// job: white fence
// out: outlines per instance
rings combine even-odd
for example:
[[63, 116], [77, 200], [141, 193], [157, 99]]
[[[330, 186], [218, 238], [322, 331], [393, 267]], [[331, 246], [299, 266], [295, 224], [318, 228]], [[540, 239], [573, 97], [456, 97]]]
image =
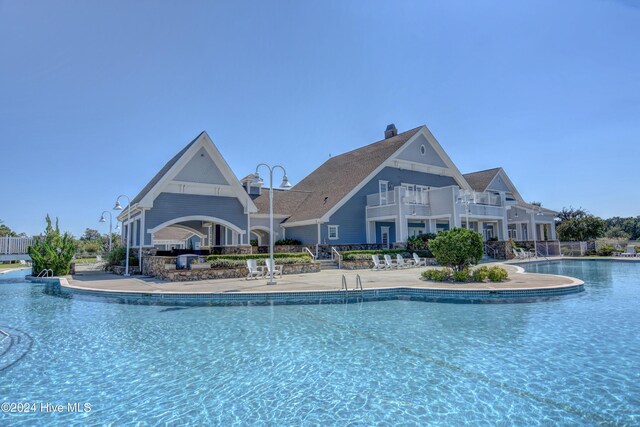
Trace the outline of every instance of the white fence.
[[27, 254], [27, 250], [29, 246], [33, 244], [33, 238], [27, 237], [22, 237], [0, 236], [0, 254]]

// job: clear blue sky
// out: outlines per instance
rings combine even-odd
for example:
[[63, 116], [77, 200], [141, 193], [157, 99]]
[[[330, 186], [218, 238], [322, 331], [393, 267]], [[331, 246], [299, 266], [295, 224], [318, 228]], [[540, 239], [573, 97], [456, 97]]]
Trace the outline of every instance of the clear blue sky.
[[162, 165], [202, 130], [207, 131], [239, 178], [253, 171], [257, 162], [283, 163], [294, 184], [329, 157], [381, 139], [386, 124], [394, 122], [400, 131], [426, 124], [463, 173], [503, 166], [527, 201], [542, 201], [547, 208], [582, 207], [601, 217], [640, 215], [640, 2], [632, 0], [406, 1], [227, 1], [0, 1], [0, 219], [16, 231], [31, 234], [43, 231], [45, 213], [60, 217], [61, 228], [80, 236], [86, 227], [107, 231], [97, 220], [122, 192], [133, 198]]

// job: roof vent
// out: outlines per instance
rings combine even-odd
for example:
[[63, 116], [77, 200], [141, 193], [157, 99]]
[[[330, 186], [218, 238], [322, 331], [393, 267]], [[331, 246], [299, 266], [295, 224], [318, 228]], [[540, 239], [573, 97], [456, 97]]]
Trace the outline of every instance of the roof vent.
[[385, 132], [385, 139], [393, 137], [397, 135], [398, 133], [396, 126], [392, 123], [387, 126]]

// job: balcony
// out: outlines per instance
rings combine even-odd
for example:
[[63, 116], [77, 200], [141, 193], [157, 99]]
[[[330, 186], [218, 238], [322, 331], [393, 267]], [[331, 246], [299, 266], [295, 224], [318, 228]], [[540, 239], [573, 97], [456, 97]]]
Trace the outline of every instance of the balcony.
[[413, 216], [420, 217], [429, 216], [432, 214], [429, 202], [429, 191], [420, 191], [408, 190], [402, 187], [398, 187], [385, 193], [376, 193], [367, 195], [367, 216], [371, 219], [397, 217], [400, 213], [404, 216]]

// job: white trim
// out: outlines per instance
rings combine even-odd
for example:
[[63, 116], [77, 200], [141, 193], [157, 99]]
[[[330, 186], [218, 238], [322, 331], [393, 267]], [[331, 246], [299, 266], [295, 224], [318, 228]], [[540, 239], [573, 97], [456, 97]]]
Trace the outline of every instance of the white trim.
[[[441, 158], [450, 171], [451, 175], [458, 184], [465, 189], [471, 190], [471, 188], [455, 165], [425, 125], [423, 125], [419, 130], [400, 147], [385, 161], [375, 169], [348, 193], [342, 199], [319, 219], [323, 222], [329, 222], [331, 216], [356, 194], [379, 173], [386, 167], [390, 166], [394, 160], [402, 161], [396, 158], [405, 148], [412, 144], [420, 134], [429, 142], [436, 152]], [[445, 168], [438, 168], [444, 173]]]
[[[206, 235], [190, 227], [180, 224], [173, 224], [167, 227], [171, 227], [176, 228], [186, 231], [187, 231], [197, 236], [202, 239], [206, 237]], [[159, 231], [161, 230], [156, 230], [152, 232], [152, 229], [147, 229], [147, 234], [151, 234], [152, 238], [155, 232]], [[189, 238], [192, 237], [191, 235]], [[188, 237], [187, 239], [184, 240], [188, 240]]]
[[[234, 192], [235, 197], [239, 200], [247, 212], [257, 212], [257, 208], [217, 148], [206, 132], [202, 132], [195, 141], [189, 148], [164, 175], [158, 181], [141, 200], [139, 204], [144, 207], [151, 208], [155, 199], [160, 193], [164, 191], [179, 173], [198, 152], [202, 147], [208, 153], [211, 159], [219, 170]], [[198, 183], [190, 183], [192, 185]]]
[[311, 219], [309, 220], [300, 221], [294, 222], [290, 222], [280, 224], [280, 226], [284, 228], [311, 225], [322, 224], [328, 222], [326, 221], [318, 221], [318, 219]]
[[195, 221], [203, 221], [212, 222], [218, 224], [223, 225], [227, 228], [237, 232], [240, 234], [244, 234], [246, 231], [241, 229], [235, 225], [225, 220], [218, 218], [210, 216], [196, 215], [186, 216], [172, 219], [161, 224], [149, 230], [148, 232], [153, 233], [161, 229], [175, 224], [180, 222]]

